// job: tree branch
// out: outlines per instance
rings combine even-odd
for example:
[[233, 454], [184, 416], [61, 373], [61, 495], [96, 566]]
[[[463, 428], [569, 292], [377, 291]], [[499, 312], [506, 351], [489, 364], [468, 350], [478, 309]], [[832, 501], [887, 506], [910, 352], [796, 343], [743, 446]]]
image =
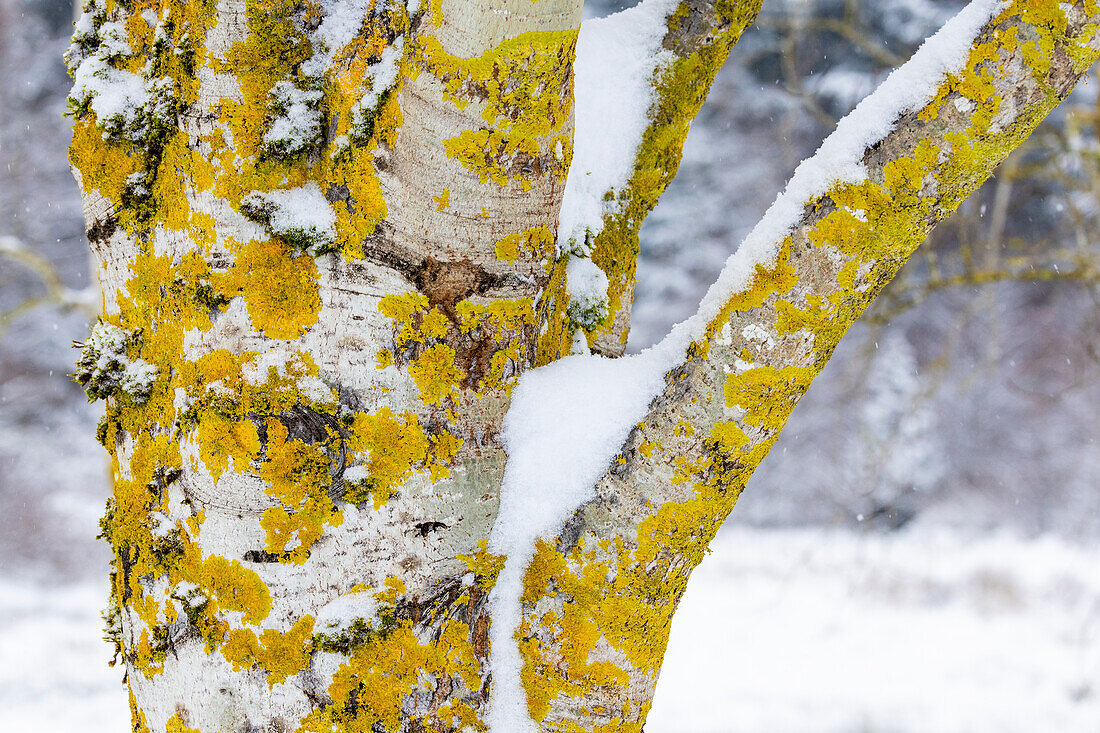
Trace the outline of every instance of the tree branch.
[[[1093, 2], [1057, 5], [1017, 0], [1006, 6], [985, 0], [974, 4], [867, 100], [795, 175], [787, 190], [735, 255], [693, 319], [677, 328], [664, 343], [642, 358], [667, 371], [664, 388], [595, 489], [596, 499], [581, 507], [556, 540], [540, 542], [526, 574], [522, 625], [527, 689], [560, 689], [544, 713], [546, 722], [565, 717], [597, 683], [596, 675], [621, 674], [620, 699], [598, 701], [612, 710], [628, 710], [630, 700], [642, 700], [655, 682], [671, 618], [691, 571], [814, 376], [821, 370], [840, 338], [936, 224], [952, 212], [1071, 90], [1100, 53], [1096, 29], [1100, 10]], [[583, 666], [570, 663], [577, 641], [550, 629], [575, 627], [588, 619], [603, 634], [586, 646]]]
[[[962, 69], [945, 76], [927, 102], [903, 110], [883, 135], [868, 139], [852, 162], [862, 169], [844, 181], [836, 146], [846, 141], [835, 135], [797, 172], [788, 190], [734, 257], [694, 320], [679, 327], [663, 348], [686, 347], [687, 360], [668, 379], [668, 388], [645, 420], [683, 420], [706, 431], [711, 459], [723, 452], [727, 429], [741, 431], [745, 441], [732, 455], [744, 466], [736, 471], [741, 485], [773, 440], [800, 395], [827, 360], [840, 337], [896, 273], [937, 222], [947, 217], [1069, 92], [1098, 55], [1092, 24], [1100, 15], [1080, 8], [1039, 17], [1026, 1], [1019, 0], [978, 29]], [[777, 213], [800, 188], [808, 196], [799, 204], [792, 228], [776, 227]], [[835, 181], [821, 191], [806, 187], [802, 173], [824, 163]], [[889, 104], [883, 93], [892, 86], [889, 82], [839, 130], [850, 135], [875, 104]], [[929, 59], [924, 53], [902, 68], [917, 69]], [[785, 393], [790, 400], [777, 412], [774, 399]], [[648, 461], [627, 460], [627, 473]], [[647, 500], [668, 500], [656, 493]], [[668, 455], [682, 455], [671, 446]], [[1049, 56], [1037, 51], [1049, 46]]]
[[[629, 11], [583, 25], [578, 43], [577, 73], [576, 146], [567, 185], [559, 230], [559, 246], [591, 259], [608, 280], [605, 294], [602, 279], [597, 277], [597, 292], [589, 292], [575, 281], [569, 288], [574, 301], [570, 320], [585, 329], [589, 345], [601, 354], [621, 356], [627, 337], [638, 253], [638, 231], [677, 172], [687, 132], [725, 58], [757, 14], [762, 0], [647, 0]], [[584, 308], [585, 302], [602, 304]]]

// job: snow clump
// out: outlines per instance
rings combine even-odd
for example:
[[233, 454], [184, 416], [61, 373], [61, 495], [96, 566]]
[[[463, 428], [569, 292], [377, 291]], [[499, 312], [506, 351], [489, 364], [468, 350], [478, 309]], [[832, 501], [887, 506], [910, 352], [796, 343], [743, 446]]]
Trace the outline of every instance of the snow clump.
[[132, 360], [128, 357], [129, 348], [136, 339], [120, 328], [109, 323], [99, 322], [92, 328], [90, 336], [80, 347], [81, 353], [73, 377], [85, 390], [90, 400], [105, 399], [123, 392], [139, 404], [147, 400], [158, 374], [156, 366], [140, 358]]
[[300, 89], [292, 82], [282, 79], [274, 85], [271, 91], [270, 111], [274, 116], [263, 137], [264, 150], [267, 154], [285, 157], [297, 155], [318, 144], [321, 137], [321, 116], [319, 105], [322, 98], [322, 91]]
[[[64, 59], [74, 82], [68, 99], [75, 110], [91, 109], [109, 137], [142, 141], [164, 126], [174, 125], [178, 101], [175, 94], [174, 83], [170, 77], [146, 76], [117, 67], [119, 63], [134, 57], [124, 22], [120, 20], [108, 21], [105, 9], [92, 0], [83, 6], [81, 14], [74, 25], [74, 36]], [[156, 36], [158, 43], [166, 42], [162, 21], [157, 21]], [[145, 68], [147, 74], [151, 73], [151, 66], [148, 62]]]
[[374, 118], [396, 84], [401, 61], [404, 54], [404, 39], [398, 37], [393, 44], [383, 49], [380, 60], [369, 69], [368, 76], [372, 87], [352, 108], [352, 125], [354, 134], [361, 139], [367, 139], [373, 134]]
[[608, 318], [611, 310], [607, 293], [609, 283], [605, 273], [590, 259], [570, 255], [567, 265], [567, 286], [570, 297], [567, 314], [574, 325], [591, 330]]
[[330, 205], [316, 182], [309, 182], [301, 187], [263, 192], [254, 192], [242, 198], [242, 212], [250, 218], [265, 225], [269, 233], [306, 252], [314, 257], [335, 250], [336, 218]]

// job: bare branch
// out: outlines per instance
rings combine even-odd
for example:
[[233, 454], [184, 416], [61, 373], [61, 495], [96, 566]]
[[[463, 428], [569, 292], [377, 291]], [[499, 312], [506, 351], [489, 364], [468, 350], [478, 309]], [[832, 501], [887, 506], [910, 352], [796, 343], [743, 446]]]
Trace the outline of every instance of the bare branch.
[[70, 289], [64, 285], [50, 261], [28, 249], [16, 237], [0, 236], [0, 259], [6, 258], [19, 263], [29, 269], [40, 279], [46, 290], [45, 294], [25, 299], [12, 308], [0, 312], [0, 333], [4, 332], [11, 323], [24, 314], [44, 305], [57, 305], [62, 307], [79, 309], [91, 318], [99, 306], [98, 289], [95, 285], [79, 290]]

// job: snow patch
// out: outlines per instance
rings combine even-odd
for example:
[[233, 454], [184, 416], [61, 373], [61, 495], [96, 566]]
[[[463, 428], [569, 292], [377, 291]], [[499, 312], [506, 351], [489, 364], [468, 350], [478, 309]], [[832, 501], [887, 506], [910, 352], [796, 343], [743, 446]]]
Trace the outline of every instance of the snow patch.
[[[317, 28], [309, 34], [313, 49], [313, 55], [301, 65], [300, 71], [307, 79], [320, 80], [329, 72], [339, 51], [353, 41], [368, 18], [393, 10], [396, 4], [393, 0], [322, 0], [321, 7], [323, 18]], [[380, 59], [369, 66], [365, 78], [370, 84], [370, 88], [352, 107], [352, 126], [356, 132], [365, 136], [386, 92], [395, 86], [405, 47], [403, 38], [398, 38], [381, 51]], [[345, 149], [350, 142], [348, 138], [342, 137], [333, 143], [333, 152], [338, 153]], [[419, 2], [406, 3], [407, 12], [411, 17], [419, 8]]]
[[603, 270], [590, 259], [570, 255], [567, 264], [567, 288], [570, 298], [567, 313], [572, 323], [592, 329], [608, 317], [610, 310], [608, 295], [609, 282]]
[[147, 398], [158, 374], [158, 367], [142, 359], [137, 359], [126, 364], [119, 379], [120, 388], [135, 398], [142, 399]]
[[[145, 136], [155, 124], [174, 124], [175, 105], [174, 84], [170, 77], [148, 77], [115, 67], [114, 62], [134, 56], [125, 26], [121, 21], [105, 21], [106, 11], [93, 2], [85, 5], [75, 24], [74, 35], [65, 60], [74, 82], [70, 94], [70, 100], [77, 105], [88, 105], [108, 134], [138, 140]], [[152, 68], [146, 63], [146, 75]]]
[[149, 101], [144, 78], [134, 73], [114, 68], [105, 57], [97, 54], [90, 56], [79, 64], [74, 73], [74, 83], [71, 96], [81, 102], [87, 101], [98, 119], [103, 125], [119, 128], [128, 128], [138, 125], [143, 111]]
[[351, 628], [356, 621], [362, 620], [373, 626], [372, 622], [378, 620], [378, 603], [371, 592], [354, 592], [339, 596], [322, 607], [316, 615], [314, 628], [317, 633], [332, 634], [338, 634], [346, 631]]
[[262, 221], [271, 233], [314, 255], [318, 255], [330, 250], [336, 239], [336, 220], [334, 212], [317, 183], [312, 181], [300, 187], [262, 192], [254, 192], [242, 198], [242, 211], [255, 220]]
[[676, 0], [647, 0], [634, 7], [607, 17], [584, 22], [579, 33], [574, 65], [576, 106], [573, 156], [567, 179], [559, 222], [558, 241], [560, 249], [584, 252], [602, 228], [605, 194], [625, 187], [632, 169], [637, 149], [646, 128], [654, 91], [652, 81], [654, 69], [671, 60], [673, 55], [660, 47], [666, 29], [666, 18], [676, 6]]
[[91, 399], [105, 399], [122, 391], [136, 401], [141, 402], [147, 400], [158, 373], [156, 366], [142, 359], [130, 359], [128, 354], [132, 339], [128, 333], [115, 325], [98, 321], [92, 328], [90, 335], [81, 346], [81, 352], [73, 377], [83, 387]]
[[284, 155], [295, 155], [316, 144], [321, 137], [321, 114], [318, 106], [323, 96], [321, 91], [300, 89], [288, 80], [280, 80], [271, 89], [272, 100], [271, 107], [275, 115], [269, 127], [264, 133], [263, 144], [269, 151]]
[[375, 10], [380, 13], [391, 6], [391, 0], [332, 0], [322, 0], [321, 7], [324, 16], [320, 24], [309, 36], [313, 45], [313, 55], [301, 65], [301, 72], [307, 76], [320, 77], [327, 72], [337, 52], [352, 41], [361, 28], [365, 19]]
[[379, 61], [371, 66], [366, 76], [371, 82], [371, 89], [352, 106], [353, 126], [358, 134], [365, 137], [373, 119], [382, 103], [386, 92], [394, 87], [398, 80], [398, 73], [404, 54], [404, 38], [399, 38], [381, 52]]
[[511, 406], [503, 424], [503, 441], [509, 456], [502, 484], [499, 511], [490, 536], [489, 551], [508, 557], [490, 597], [493, 622], [490, 632], [490, 666], [494, 681], [486, 719], [493, 733], [527, 733], [538, 729], [527, 716], [526, 698], [520, 682], [521, 658], [513, 635], [519, 623], [523, 574], [532, 556], [537, 537], [553, 538], [577, 508], [596, 497], [594, 486], [662, 386], [664, 370], [653, 368], [652, 358], [642, 355], [611, 360], [597, 356], [568, 356], [545, 367], [524, 373], [513, 392]]

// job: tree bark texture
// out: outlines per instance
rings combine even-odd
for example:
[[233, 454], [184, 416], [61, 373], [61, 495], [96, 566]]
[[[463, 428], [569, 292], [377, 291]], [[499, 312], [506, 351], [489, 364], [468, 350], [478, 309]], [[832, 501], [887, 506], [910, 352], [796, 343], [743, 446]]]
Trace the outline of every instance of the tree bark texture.
[[[651, 0], [666, 23], [653, 50], [653, 100], [626, 187], [602, 196], [603, 225], [583, 250], [608, 276], [608, 315], [595, 324], [571, 320], [559, 211], [573, 146], [573, 65], [582, 0], [88, 0], [69, 51], [75, 125], [71, 154], [103, 295], [103, 313], [81, 355], [75, 377], [107, 407], [98, 435], [113, 459], [114, 489], [101, 528], [114, 553], [109, 631], [125, 666], [135, 731], [482, 731], [491, 690], [488, 597], [506, 559], [488, 550], [506, 459], [500, 432], [512, 388], [523, 371], [560, 359], [583, 342], [599, 354], [621, 356], [627, 335], [639, 226], [675, 173], [686, 132], [719, 66], [759, 7], [759, 0]], [[969, 58], [924, 108], [904, 114], [862, 157], [869, 176], [805, 201], [801, 219], [741, 292], [731, 292], [666, 377], [666, 385], [596, 487], [596, 499], [579, 508], [557, 537], [542, 538], [525, 575], [518, 643], [528, 713], [542, 731], [640, 731], [651, 702], [673, 613], [693, 568], [794, 406], [845, 331], [935, 225], [955, 208], [1066, 94], [1097, 57], [1096, 3], [1007, 2], [973, 40]]]

